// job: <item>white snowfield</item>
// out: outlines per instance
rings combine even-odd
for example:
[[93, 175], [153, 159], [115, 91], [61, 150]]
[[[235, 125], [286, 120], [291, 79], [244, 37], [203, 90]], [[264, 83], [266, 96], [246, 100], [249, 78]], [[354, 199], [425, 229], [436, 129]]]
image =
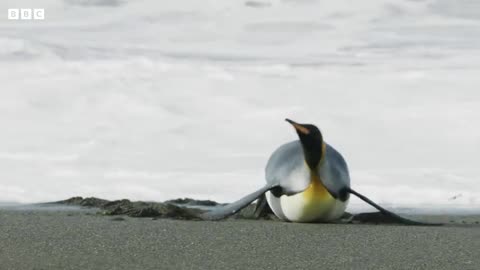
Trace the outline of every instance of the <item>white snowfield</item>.
[[[343, 154], [350, 168], [353, 188], [381, 204], [405, 211], [480, 211], [480, 1], [462, 0], [371, 0], [367, 1], [263, 0], [204, 1], [108, 0], [1, 0], [0, 5], [0, 171], [0, 201], [25, 203], [57, 200], [76, 195], [111, 199], [162, 200], [179, 197], [233, 201], [263, 185], [264, 167], [271, 152], [281, 144], [298, 138], [292, 128], [283, 119], [287, 117], [303, 123], [314, 123], [321, 129], [326, 140]], [[7, 21], [7, 8], [45, 8], [45, 21]], [[348, 209], [355, 211], [365, 206], [354, 199]]]

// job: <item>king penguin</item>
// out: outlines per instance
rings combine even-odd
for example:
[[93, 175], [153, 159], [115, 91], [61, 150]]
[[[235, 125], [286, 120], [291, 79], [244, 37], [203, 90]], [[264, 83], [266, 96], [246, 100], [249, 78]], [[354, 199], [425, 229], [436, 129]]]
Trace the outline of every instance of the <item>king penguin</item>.
[[280, 183], [281, 189], [268, 191], [266, 195], [268, 204], [276, 216], [283, 220], [297, 222], [331, 221], [340, 218], [343, 214], [348, 203], [349, 195], [350, 180], [347, 165], [342, 156], [332, 147], [324, 142], [322, 134], [316, 126], [308, 124], [299, 124], [291, 120], [286, 119], [295, 129], [300, 139], [280, 146], [271, 156], [266, 167], [266, 177], [267, 183]]
[[261, 188], [237, 201], [212, 211], [206, 213], [201, 217], [208, 220], [219, 220], [234, 214], [265, 194], [268, 204], [275, 215], [281, 220], [293, 222], [329, 222], [339, 219], [344, 213], [352, 193], [377, 209], [385, 215], [395, 219], [401, 223], [412, 225], [433, 225], [407, 219], [385, 209], [361, 194], [351, 189], [349, 171], [343, 156], [333, 147], [324, 141], [322, 133], [314, 124], [300, 124], [289, 119], [285, 120], [294, 127], [299, 139], [282, 145], [273, 152], [267, 163], [265, 171], [266, 184]]

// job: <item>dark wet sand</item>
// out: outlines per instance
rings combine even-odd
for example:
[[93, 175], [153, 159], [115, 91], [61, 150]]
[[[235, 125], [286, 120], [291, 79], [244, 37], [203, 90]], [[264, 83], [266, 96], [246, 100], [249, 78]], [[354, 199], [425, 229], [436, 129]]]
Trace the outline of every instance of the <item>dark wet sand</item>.
[[393, 225], [327, 224], [297, 224], [271, 221], [235, 220], [216, 222], [175, 220], [96, 215], [94, 210], [81, 211], [58, 209], [53, 211], [25, 210], [0, 210], [0, 269], [192, 269], [480, 269], [480, 235], [479, 216], [459, 217], [437, 217], [444, 220], [458, 219], [459, 224], [439, 227], [425, 227]]

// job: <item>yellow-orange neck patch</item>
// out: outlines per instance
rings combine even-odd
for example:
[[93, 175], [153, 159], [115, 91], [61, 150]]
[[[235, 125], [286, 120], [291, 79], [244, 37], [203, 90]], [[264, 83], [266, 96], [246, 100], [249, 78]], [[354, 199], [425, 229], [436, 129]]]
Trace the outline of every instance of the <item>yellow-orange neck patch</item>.
[[322, 200], [329, 199], [331, 196], [328, 191], [322, 183], [317, 173], [311, 173], [310, 179], [310, 183], [308, 187], [303, 193], [305, 199], [314, 201], [315, 200]]

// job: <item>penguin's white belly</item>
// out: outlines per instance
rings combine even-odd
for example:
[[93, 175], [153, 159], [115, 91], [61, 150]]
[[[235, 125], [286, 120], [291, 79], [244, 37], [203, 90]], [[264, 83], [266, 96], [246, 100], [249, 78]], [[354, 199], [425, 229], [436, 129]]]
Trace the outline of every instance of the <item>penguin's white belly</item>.
[[302, 192], [290, 196], [284, 195], [276, 197], [270, 192], [266, 193], [266, 197], [269, 205], [276, 216], [283, 220], [295, 222], [305, 222], [328, 221], [334, 220], [340, 218], [343, 214], [346, 208], [348, 201], [343, 202], [332, 197], [317, 177], [311, 179], [311, 182], [307, 189]]

